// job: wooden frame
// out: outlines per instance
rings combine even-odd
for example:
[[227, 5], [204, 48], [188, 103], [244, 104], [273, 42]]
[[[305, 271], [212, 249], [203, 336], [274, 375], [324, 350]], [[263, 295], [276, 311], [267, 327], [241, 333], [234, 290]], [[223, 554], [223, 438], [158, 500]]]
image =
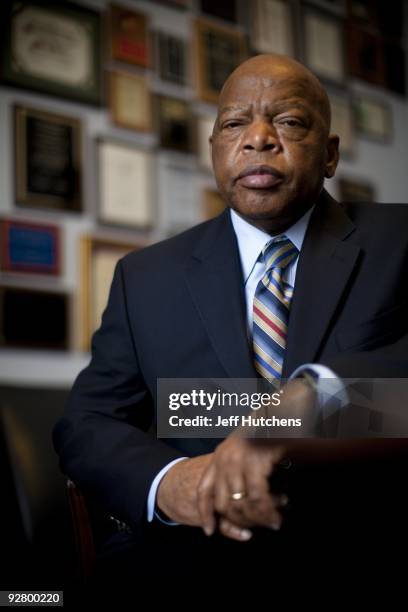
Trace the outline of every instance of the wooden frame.
[[146, 80], [143, 76], [117, 71], [112, 71], [109, 76], [109, 99], [111, 118], [116, 125], [129, 129], [148, 132], [152, 131], [152, 98]]
[[3, 24], [4, 53], [2, 54], [1, 73], [2, 80], [16, 86], [91, 104], [100, 104], [102, 87], [100, 16], [98, 12], [69, 2], [59, 3], [51, 3], [44, 0], [28, 0], [24, 2], [14, 0], [4, 3], [0, 11], [0, 20]]
[[79, 119], [21, 106], [15, 106], [15, 189], [17, 204], [24, 207], [47, 208], [70, 211], [80, 211], [82, 207], [81, 186], [82, 180], [81, 157], [81, 124]]
[[135, 250], [137, 245], [88, 236], [83, 236], [80, 241], [81, 273], [80, 292], [81, 348], [87, 351], [90, 347], [91, 336], [99, 325], [102, 313], [106, 306], [110, 287], [113, 276], [114, 267], [118, 260], [130, 251]]
[[17, 272], [33, 274], [59, 275], [61, 266], [61, 256], [60, 229], [56, 226], [8, 219], [0, 220], [0, 269], [9, 272]]
[[220, 89], [228, 76], [247, 56], [247, 47], [245, 35], [235, 29], [218, 25], [199, 18], [195, 23], [194, 33], [195, 39], [194, 45], [195, 49], [197, 84], [197, 94], [201, 100], [212, 103], [216, 103]]

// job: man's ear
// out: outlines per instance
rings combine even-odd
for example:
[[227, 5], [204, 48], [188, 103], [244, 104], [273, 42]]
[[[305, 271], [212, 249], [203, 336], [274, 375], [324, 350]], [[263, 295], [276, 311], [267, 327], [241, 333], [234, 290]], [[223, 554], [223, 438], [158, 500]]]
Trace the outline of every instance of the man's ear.
[[213, 137], [211, 134], [209, 137], [209, 142], [211, 148], [213, 141]]
[[326, 178], [332, 178], [335, 174], [336, 170], [339, 160], [339, 144], [340, 140], [339, 136], [331, 133], [328, 137], [327, 146], [327, 153], [325, 175]]

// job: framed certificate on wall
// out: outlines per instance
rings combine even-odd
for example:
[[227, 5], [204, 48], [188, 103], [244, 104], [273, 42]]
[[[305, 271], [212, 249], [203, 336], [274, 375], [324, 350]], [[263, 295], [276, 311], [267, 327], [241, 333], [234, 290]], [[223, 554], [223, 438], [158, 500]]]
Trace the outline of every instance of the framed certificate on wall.
[[69, 2], [48, 2], [44, 0], [28, 0], [24, 2], [14, 1], [1, 3], [0, 20], [3, 26], [3, 50], [1, 62], [1, 76], [2, 80], [13, 85], [91, 104], [100, 104], [102, 79], [101, 70], [101, 52], [100, 17], [98, 12]]
[[233, 28], [216, 25], [208, 21], [200, 19], [195, 22], [195, 43], [194, 47], [196, 60], [197, 94], [200, 99], [212, 103], [217, 103], [218, 95], [227, 77], [247, 56], [247, 47], [245, 35]]
[[326, 79], [336, 82], [343, 82], [345, 78], [344, 51], [344, 34], [343, 21], [327, 14], [306, 9], [304, 12], [304, 30], [305, 58], [307, 66], [319, 76]]
[[152, 154], [147, 151], [126, 143], [108, 139], [102, 139], [97, 142], [99, 181], [99, 219], [102, 223], [127, 227], [144, 228], [152, 226], [154, 219], [152, 195]]
[[132, 64], [147, 67], [149, 64], [147, 34], [147, 19], [146, 15], [135, 11], [125, 6], [120, 6], [111, 4], [109, 14], [109, 21], [111, 41], [111, 53], [112, 59]]
[[109, 292], [115, 267], [119, 259], [137, 247], [134, 245], [88, 236], [83, 236], [80, 243], [81, 265], [80, 301], [81, 305], [81, 348], [89, 351], [91, 337], [94, 331], [100, 326], [102, 314], [107, 304]]
[[81, 124], [79, 119], [56, 114], [41, 110], [20, 106], [16, 106], [15, 111], [15, 189], [17, 205], [25, 207], [46, 208], [76, 212], [81, 210], [82, 206], [81, 186], [82, 182], [81, 153]]
[[293, 56], [295, 52], [294, 45], [294, 38], [291, 6], [284, 0], [254, 0], [251, 4], [252, 13], [251, 17], [252, 31], [251, 44], [259, 53], [275, 53]]
[[10, 219], [0, 220], [0, 268], [5, 271], [26, 273], [58, 275], [60, 271], [61, 250], [60, 245], [60, 231], [57, 226], [41, 224]]
[[152, 131], [152, 102], [151, 95], [144, 77], [139, 75], [115, 71], [109, 74], [109, 99], [111, 116], [114, 123], [121, 127], [132, 129], [139, 131]]

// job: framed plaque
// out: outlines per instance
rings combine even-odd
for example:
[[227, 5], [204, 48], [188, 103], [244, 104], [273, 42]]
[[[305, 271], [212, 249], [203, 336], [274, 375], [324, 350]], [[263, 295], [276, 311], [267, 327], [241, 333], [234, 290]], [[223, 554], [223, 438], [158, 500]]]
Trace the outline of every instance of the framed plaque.
[[353, 25], [349, 24], [347, 28], [347, 46], [348, 68], [351, 75], [375, 85], [382, 86], [386, 85], [384, 42], [381, 36]]
[[342, 158], [349, 158], [353, 156], [355, 147], [354, 127], [353, 116], [353, 109], [350, 97], [346, 94], [330, 93], [329, 95], [331, 107], [331, 133], [337, 134], [340, 138], [340, 154]]
[[389, 105], [381, 101], [371, 98], [362, 96], [355, 99], [354, 106], [356, 128], [359, 134], [373, 140], [386, 143], [391, 141], [392, 137], [392, 120], [391, 109]]
[[275, 53], [287, 55], [293, 57], [295, 52], [294, 47], [293, 22], [292, 21], [291, 6], [284, 0], [256, 0], [251, 3], [252, 13], [252, 31], [251, 44], [259, 53]]
[[0, 288], [0, 345], [5, 347], [39, 349], [58, 349], [63, 350], [68, 348], [68, 298], [65, 294], [53, 292], [23, 289], [14, 287], [4, 287]]
[[99, 193], [99, 220], [103, 223], [120, 226], [146, 228], [152, 226], [154, 219], [152, 201], [152, 154], [146, 151], [124, 143], [106, 139], [98, 141]]
[[81, 194], [81, 125], [78, 119], [31, 108], [16, 106], [15, 111], [15, 188], [17, 204], [26, 207], [47, 208], [71, 211], [80, 211], [82, 207]]
[[167, 33], [161, 32], [156, 32], [154, 38], [156, 53], [156, 60], [157, 72], [162, 80], [174, 83], [180, 85], [185, 85], [187, 81], [187, 67], [186, 42], [182, 39]]
[[187, 152], [191, 151], [191, 123], [190, 108], [189, 104], [185, 101], [165, 96], [157, 96], [156, 102], [158, 127], [160, 146], [164, 148], [177, 150]]
[[48, 2], [44, 0], [28, 0], [24, 2], [14, 0], [0, 4], [0, 21], [3, 25], [2, 39], [4, 44], [1, 62], [1, 74], [2, 80], [13, 85], [91, 104], [99, 104], [101, 100], [101, 85], [100, 20], [99, 13], [87, 8], [68, 2]]
[[345, 77], [343, 37], [343, 21], [326, 14], [318, 12], [306, 10], [304, 14], [304, 30], [305, 52], [306, 62], [309, 68], [321, 77], [336, 82], [343, 82]]
[[247, 56], [247, 48], [245, 35], [232, 28], [224, 27], [200, 19], [195, 22], [195, 46], [197, 85], [197, 92], [200, 99], [212, 103], [217, 102], [219, 92], [228, 76]]
[[106, 307], [115, 266], [119, 259], [137, 247], [133, 245], [86, 236], [81, 238], [80, 248], [81, 258], [81, 282], [80, 291], [82, 336], [81, 345], [82, 350], [89, 350], [91, 337], [94, 331], [100, 326], [102, 313]]
[[6, 219], [0, 221], [0, 243], [1, 247], [0, 258], [0, 268], [5, 271], [56, 275], [60, 273], [60, 229], [53, 225], [49, 225]]
[[237, 20], [237, 0], [222, 0], [222, 3], [218, 0], [201, 0], [201, 11], [209, 15], [235, 23]]
[[203, 191], [202, 206], [202, 216], [203, 220], [208, 220], [220, 214], [226, 207], [226, 206], [218, 191], [213, 189], [206, 189]]
[[112, 59], [136, 65], [147, 67], [149, 64], [147, 34], [147, 16], [128, 7], [111, 4], [109, 14], [109, 19], [111, 43], [111, 51]]
[[214, 124], [216, 120], [216, 115], [211, 116], [198, 116], [196, 119], [196, 138], [198, 162], [201, 168], [212, 171], [211, 147], [210, 149], [209, 139], [212, 134]]
[[374, 202], [375, 198], [375, 190], [372, 184], [364, 180], [348, 177], [341, 177], [338, 179], [339, 195], [340, 202]]
[[132, 129], [139, 131], [152, 131], [152, 115], [151, 111], [152, 105], [151, 95], [144, 77], [127, 73], [119, 72], [112, 72], [109, 76], [109, 98], [111, 117], [114, 123], [121, 127]]

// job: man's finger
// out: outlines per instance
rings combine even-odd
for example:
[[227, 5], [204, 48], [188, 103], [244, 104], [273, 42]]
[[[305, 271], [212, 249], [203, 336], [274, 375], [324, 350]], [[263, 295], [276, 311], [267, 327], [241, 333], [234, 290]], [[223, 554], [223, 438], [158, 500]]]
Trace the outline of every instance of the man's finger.
[[263, 526], [278, 530], [282, 524], [282, 517], [279, 508], [284, 500], [279, 496], [272, 494], [269, 487], [268, 477], [269, 469], [261, 470], [259, 464], [255, 463], [253, 464], [247, 464], [245, 474], [245, 482], [248, 493], [247, 502], [243, 505], [242, 512], [243, 516], [249, 521], [254, 524]]
[[209, 536], [213, 534], [215, 530], [216, 522], [214, 512], [214, 490], [216, 469], [212, 462], [205, 471], [199, 483], [197, 490], [197, 504], [203, 530]]
[[251, 539], [252, 535], [252, 531], [248, 529], [239, 527], [233, 524], [232, 522], [225, 518], [221, 518], [219, 524], [219, 530], [222, 535], [231, 539], [243, 542]]

